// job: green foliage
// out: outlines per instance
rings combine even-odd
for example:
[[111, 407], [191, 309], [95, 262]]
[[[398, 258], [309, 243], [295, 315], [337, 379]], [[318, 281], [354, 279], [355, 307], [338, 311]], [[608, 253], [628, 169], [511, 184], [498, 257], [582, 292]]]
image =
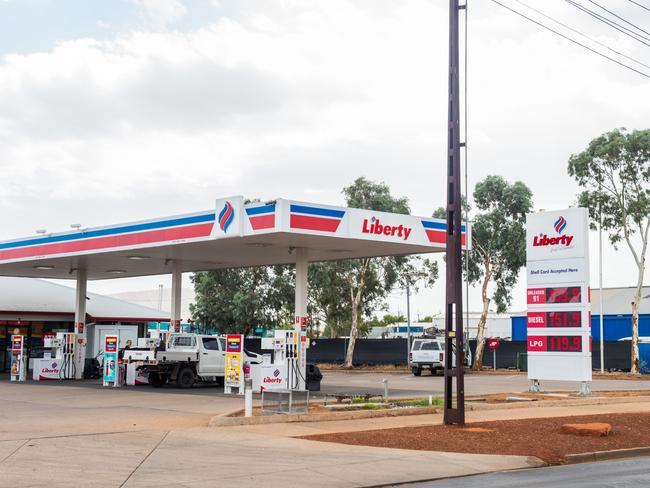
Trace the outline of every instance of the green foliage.
[[203, 329], [215, 329], [220, 333], [249, 333], [259, 326], [265, 329], [274, 329], [286, 324], [293, 324], [294, 291], [295, 271], [293, 266], [268, 266], [262, 267], [221, 269], [206, 272], [196, 273], [191, 277], [196, 293], [196, 302], [189, 307], [193, 317]]
[[391, 195], [389, 187], [384, 183], [379, 183], [373, 182], [363, 177], [359, 177], [349, 186], [342, 189], [346, 199], [347, 206], [354, 208], [366, 209], [403, 214], [410, 214], [410, 209], [407, 197], [396, 198]]
[[421, 322], [425, 322], [432, 323], [433, 321], [433, 317], [431, 316], [425, 316], [419, 321]]
[[602, 208], [603, 229], [609, 233], [610, 240], [615, 246], [624, 239], [638, 232], [647, 236], [648, 220], [650, 213], [650, 129], [628, 132], [624, 129], [617, 129], [604, 134], [590, 142], [586, 150], [570, 157], [568, 165], [569, 174], [574, 177], [583, 190], [578, 199], [579, 205], [589, 209], [594, 229], [599, 217], [599, 208]]
[[633, 257], [638, 270], [635, 294], [631, 304], [632, 311], [631, 372], [637, 374], [640, 370], [638, 343], [638, 316], [642, 298], [641, 293], [645, 275], [646, 257], [650, 227], [650, 129], [629, 132], [624, 129], [615, 129], [591, 141], [586, 150], [570, 157], [568, 165], [569, 174], [574, 177], [583, 190], [578, 197], [579, 206], [588, 207], [593, 229], [598, 221], [602, 219], [602, 229], [608, 233], [611, 242], [615, 248], [622, 240], [626, 243]]
[[[365, 335], [370, 329], [372, 321], [364, 322], [362, 317], [370, 317], [373, 312], [384, 307], [386, 297], [395, 286], [400, 286], [407, 280], [412, 284], [423, 283], [426, 287], [434, 282], [438, 275], [437, 263], [418, 257], [381, 257], [356, 259], [324, 263], [313, 263], [310, 267], [310, 301], [313, 310], [326, 324], [326, 334], [333, 338], [342, 335]], [[410, 212], [407, 197], [397, 198], [391, 195], [389, 187], [384, 183], [377, 183], [360, 176], [352, 184], [342, 190], [348, 207], [406, 214]], [[355, 348], [352, 340], [349, 347]]]
[[496, 304], [498, 312], [505, 312], [511, 301], [511, 291], [517, 280], [519, 270], [525, 265], [526, 259], [525, 228], [525, 215], [532, 210], [532, 191], [523, 183], [518, 181], [512, 184], [508, 183], [503, 177], [490, 175], [476, 185], [473, 196], [477, 211], [472, 220], [472, 248], [467, 269], [469, 283], [476, 283], [486, 279], [494, 284], [493, 298]]
[[407, 319], [404, 315], [398, 314], [400, 315], [385, 314], [380, 322], [384, 325], [389, 325], [397, 323], [402, 323], [407, 321]]
[[[401, 406], [425, 407], [430, 406], [428, 398], [421, 398], [423, 399], [404, 400], [395, 402], [396, 405]], [[431, 405], [434, 406], [439, 406], [443, 405], [443, 399], [440, 397], [433, 397]]]

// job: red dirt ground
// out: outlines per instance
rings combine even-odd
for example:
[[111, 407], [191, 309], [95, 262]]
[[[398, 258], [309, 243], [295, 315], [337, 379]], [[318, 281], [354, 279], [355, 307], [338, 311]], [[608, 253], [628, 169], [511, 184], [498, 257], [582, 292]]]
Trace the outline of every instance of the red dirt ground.
[[[469, 453], [535, 456], [550, 464], [563, 464], [565, 455], [588, 452], [650, 446], [650, 413], [638, 413], [636, 414], [612, 414], [483, 422], [471, 423], [464, 426], [451, 426], [437, 425], [305, 436], [304, 439], [347, 444], [406, 449]], [[612, 425], [612, 433], [606, 437], [588, 437], [562, 433], [561, 426], [568, 423], [591, 423], [593, 422], [606, 422]], [[495, 432], [470, 431], [466, 428], [491, 429]]]

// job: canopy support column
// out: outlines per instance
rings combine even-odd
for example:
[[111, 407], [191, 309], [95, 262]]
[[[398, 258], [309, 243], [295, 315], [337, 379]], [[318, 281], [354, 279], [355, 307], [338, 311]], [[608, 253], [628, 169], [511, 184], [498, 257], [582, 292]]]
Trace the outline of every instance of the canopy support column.
[[75, 308], [75, 322], [74, 329], [76, 342], [75, 363], [75, 379], [82, 379], [84, 371], [86, 352], [87, 335], [86, 320], [87, 275], [87, 271], [85, 267], [79, 267], [76, 271], [76, 285]]
[[180, 263], [179, 261], [174, 261], [172, 271], [172, 281], [171, 314], [170, 332], [180, 332], [181, 316], [182, 281], [182, 273]]
[[297, 354], [296, 367], [295, 389], [302, 390], [306, 390], [306, 379], [307, 320], [308, 280], [308, 268], [309, 264], [307, 256], [307, 249], [303, 248], [295, 248], [296, 260], [296, 267], [295, 272], [296, 276], [295, 289], [295, 310], [294, 333], [294, 348]]

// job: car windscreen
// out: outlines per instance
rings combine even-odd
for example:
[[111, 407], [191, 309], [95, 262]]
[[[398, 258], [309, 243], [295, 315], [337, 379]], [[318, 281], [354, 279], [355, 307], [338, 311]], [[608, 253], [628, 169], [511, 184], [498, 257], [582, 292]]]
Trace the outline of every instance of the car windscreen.
[[412, 351], [416, 351], [420, 350], [421, 346], [423, 341], [419, 340], [415, 340], [412, 345], [411, 349]]
[[440, 350], [440, 348], [437, 342], [432, 342], [424, 342], [421, 347], [421, 350]]

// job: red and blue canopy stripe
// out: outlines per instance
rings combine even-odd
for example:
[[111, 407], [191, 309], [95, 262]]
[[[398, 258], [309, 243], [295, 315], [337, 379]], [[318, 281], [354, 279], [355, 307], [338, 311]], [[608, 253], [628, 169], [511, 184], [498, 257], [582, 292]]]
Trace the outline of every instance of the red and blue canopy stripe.
[[[427, 235], [429, 242], [442, 244], [446, 243], [446, 234], [447, 227], [446, 222], [440, 222], [434, 221], [422, 220], [422, 224]], [[461, 226], [461, 245], [465, 246], [466, 240], [466, 227], [463, 223]]]
[[192, 238], [210, 237], [215, 221], [215, 212], [208, 213], [126, 225], [33, 238], [0, 243], [0, 261], [5, 260], [46, 256], [95, 250], [126, 247]]
[[290, 228], [326, 232], [336, 232], [345, 214], [345, 210], [341, 210], [294, 204], [290, 204]]
[[253, 230], [260, 230], [274, 228], [275, 226], [275, 205], [264, 205], [245, 209], [250, 223]]

